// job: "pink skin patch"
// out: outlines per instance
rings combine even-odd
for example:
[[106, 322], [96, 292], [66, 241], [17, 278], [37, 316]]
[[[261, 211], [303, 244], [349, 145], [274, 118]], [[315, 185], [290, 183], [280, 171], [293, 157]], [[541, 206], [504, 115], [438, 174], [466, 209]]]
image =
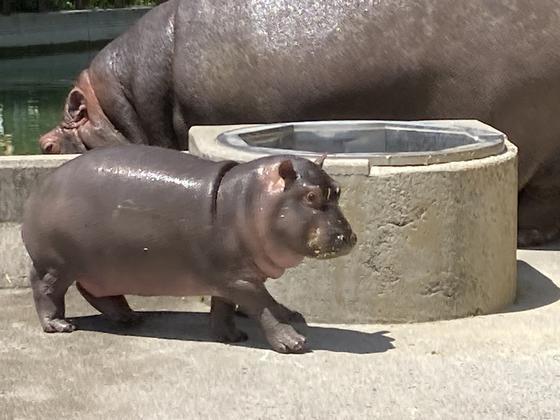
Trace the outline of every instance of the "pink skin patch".
[[[259, 195], [251, 205], [255, 210], [253, 214], [254, 219], [246, 222], [252, 223], [254, 227], [249, 233], [252, 237], [248, 242], [254, 256], [254, 261], [260, 271], [267, 277], [276, 279], [282, 276], [286, 269], [299, 265], [303, 261], [304, 256], [291, 250], [287, 247], [275, 240], [270, 231], [270, 221], [274, 210], [285, 188], [285, 181], [279, 174], [277, 164], [276, 166], [259, 168], [258, 173], [259, 180], [262, 184], [262, 189], [263, 193]], [[246, 228], [241, 231], [247, 231]]]

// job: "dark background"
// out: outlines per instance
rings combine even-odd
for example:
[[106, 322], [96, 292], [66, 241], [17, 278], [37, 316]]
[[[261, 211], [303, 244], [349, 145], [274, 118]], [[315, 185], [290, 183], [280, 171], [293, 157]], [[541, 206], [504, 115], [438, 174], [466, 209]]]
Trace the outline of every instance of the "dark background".
[[153, 6], [162, 3], [167, 0], [0, 0], [0, 12], [4, 14], [28, 12], [44, 12], [62, 10], [71, 10], [93, 8], [117, 8], [133, 6]]

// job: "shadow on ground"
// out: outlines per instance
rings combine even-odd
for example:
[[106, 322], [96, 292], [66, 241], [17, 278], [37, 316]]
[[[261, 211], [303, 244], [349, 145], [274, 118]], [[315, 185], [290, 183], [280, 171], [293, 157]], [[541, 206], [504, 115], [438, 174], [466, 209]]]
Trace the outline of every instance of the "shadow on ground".
[[526, 262], [518, 259], [517, 264], [518, 280], [517, 295], [514, 303], [503, 312], [514, 312], [530, 310], [554, 303], [560, 299], [560, 288], [548, 277]]
[[551, 242], [550, 242], [540, 245], [534, 245], [522, 247], [518, 248], [524, 250], [547, 251], [560, 251], [560, 240], [556, 240]]
[[[118, 325], [101, 315], [86, 316], [70, 318], [79, 330], [106, 333], [119, 335], [191, 341], [213, 341], [209, 333], [208, 320], [208, 313], [163, 311], [159, 312], [137, 312], [142, 314], [143, 320], [139, 325], [131, 326]], [[392, 343], [394, 339], [385, 335], [388, 331], [369, 333], [341, 328], [312, 326], [303, 326], [296, 327], [307, 337], [309, 351], [320, 350], [360, 354], [380, 353], [394, 348]], [[247, 332], [250, 338], [245, 342], [232, 345], [264, 349], [270, 348], [260, 331], [251, 320], [240, 318], [236, 320], [239, 328]]]

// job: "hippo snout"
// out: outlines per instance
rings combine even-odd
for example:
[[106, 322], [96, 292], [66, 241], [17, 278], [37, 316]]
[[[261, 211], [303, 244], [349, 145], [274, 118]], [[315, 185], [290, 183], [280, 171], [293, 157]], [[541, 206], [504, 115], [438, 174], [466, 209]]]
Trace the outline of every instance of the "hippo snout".
[[60, 154], [83, 153], [87, 150], [85, 146], [81, 141], [75, 129], [59, 126], [40, 137], [39, 141], [39, 145], [42, 153], [47, 154]]
[[55, 128], [41, 137], [39, 140], [39, 145], [42, 153], [49, 154], [57, 154], [61, 153], [60, 138], [62, 135], [60, 128]]
[[357, 241], [357, 235], [353, 232], [348, 233], [338, 233], [335, 237], [333, 241], [333, 248], [341, 250], [343, 249], [349, 252], [355, 245]]
[[351, 229], [350, 225], [347, 223], [347, 228], [344, 230], [336, 232], [332, 235], [331, 244], [331, 249], [326, 258], [333, 257], [342, 256], [348, 254], [353, 248], [357, 242], [357, 236]]
[[346, 255], [353, 249], [357, 242], [357, 235], [353, 232], [349, 223], [343, 220], [339, 220], [339, 223], [335, 224], [336, 227], [333, 228], [331, 223], [327, 229], [323, 226], [316, 229], [310, 242], [310, 246], [313, 251], [313, 257], [319, 259], [328, 259]]

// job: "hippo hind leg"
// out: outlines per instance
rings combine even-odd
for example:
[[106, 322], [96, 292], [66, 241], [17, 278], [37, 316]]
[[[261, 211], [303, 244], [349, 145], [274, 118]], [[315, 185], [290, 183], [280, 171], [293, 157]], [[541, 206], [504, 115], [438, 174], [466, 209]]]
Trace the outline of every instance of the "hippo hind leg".
[[523, 247], [538, 246], [555, 240], [560, 238], [560, 185], [556, 188], [550, 188], [534, 187], [530, 184], [520, 192], [519, 199], [518, 230], [518, 246]]
[[65, 295], [71, 283], [51, 272], [43, 273], [38, 272], [34, 266], [30, 271], [30, 279], [36, 310], [41, 324], [44, 331], [49, 333], [60, 332], [71, 332], [75, 330], [75, 326], [65, 319]]
[[141, 316], [132, 310], [128, 304], [125, 297], [121, 295], [115, 296], [96, 297], [91, 294], [77, 281], [76, 286], [81, 294], [93, 307], [113, 321], [128, 324], [134, 324], [141, 321]]
[[234, 319], [235, 305], [227, 300], [219, 297], [213, 296], [211, 300], [210, 325], [212, 335], [217, 341], [224, 342], [239, 342], [247, 340], [247, 334], [236, 328]]

